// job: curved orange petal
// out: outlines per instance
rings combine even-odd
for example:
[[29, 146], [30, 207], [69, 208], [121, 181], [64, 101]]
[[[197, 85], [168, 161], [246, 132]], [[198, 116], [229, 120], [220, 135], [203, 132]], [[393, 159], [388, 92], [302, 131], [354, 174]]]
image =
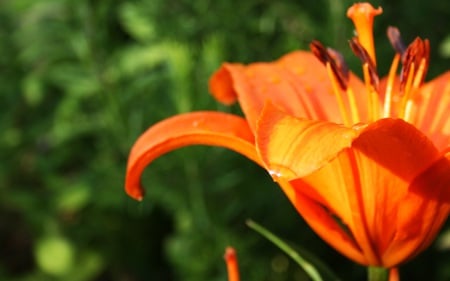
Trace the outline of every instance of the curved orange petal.
[[281, 177], [288, 180], [304, 176], [320, 168], [327, 163], [346, 147], [350, 147], [352, 142], [358, 135], [358, 131], [353, 129], [349, 128], [329, 122], [317, 121], [306, 119], [299, 119], [279, 110], [272, 103], [267, 103], [259, 121], [256, 136], [256, 146], [262, 160], [266, 165], [268, 171], [276, 178]]
[[140, 201], [143, 196], [143, 190], [140, 181], [140, 177], [146, 166], [150, 164], [154, 159], [168, 152], [184, 146], [195, 145], [207, 145], [224, 147], [235, 151], [262, 165], [256, 153], [254, 142], [254, 137], [245, 119], [234, 115], [217, 112], [193, 112], [179, 115], [166, 119], [154, 125], [144, 132], [135, 143], [132, 148], [129, 156], [125, 184], [126, 192], [132, 197]]
[[[381, 258], [383, 266], [392, 266], [408, 257], [413, 252], [405, 251], [389, 251], [393, 256], [385, 254], [391, 246], [396, 248], [397, 241], [406, 241], [411, 245], [421, 241], [424, 235], [416, 235], [414, 226], [421, 216], [427, 216], [420, 204], [412, 203], [409, 186], [412, 181], [435, 162], [439, 157], [439, 153], [430, 140], [412, 125], [400, 119], [382, 119], [366, 127], [352, 145], [359, 173], [360, 189], [363, 215], [367, 224], [371, 242], [376, 248], [377, 255]], [[423, 202], [429, 202], [430, 198], [422, 197]], [[433, 186], [423, 186], [423, 188], [433, 188]], [[435, 180], [440, 180], [439, 176]]]
[[[408, 188], [408, 192], [399, 208], [396, 220], [393, 224], [397, 227], [397, 232], [389, 247], [385, 250], [383, 259], [385, 264], [391, 265], [399, 263], [411, 258], [429, 246], [436, 236], [438, 232], [447, 218], [450, 211], [450, 152], [446, 155], [442, 156], [423, 172], [414, 179]], [[412, 214], [416, 214], [412, 219]]]
[[231, 103], [238, 99], [242, 109], [252, 129], [255, 130], [256, 123], [267, 99], [287, 113], [297, 117], [302, 117], [310, 119], [333, 120], [339, 123], [341, 119], [326, 69], [310, 52], [298, 51], [288, 54], [273, 63], [255, 63], [248, 65], [226, 63], [212, 75], [210, 82], [210, 91], [216, 99], [226, 104]]

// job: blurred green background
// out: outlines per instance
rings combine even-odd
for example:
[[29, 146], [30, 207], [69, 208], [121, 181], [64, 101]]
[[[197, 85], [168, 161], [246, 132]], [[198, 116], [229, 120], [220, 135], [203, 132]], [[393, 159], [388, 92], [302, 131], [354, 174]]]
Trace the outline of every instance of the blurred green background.
[[[234, 245], [238, 250], [242, 280], [308, 280], [303, 271], [273, 245], [245, 225], [247, 219], [252, 218], [293, 244], [303, 246], [323, 260], [344, 280], [365, 280], [365, 269], [344, 258], [326, 245], [306, 226], [277, 186], [264, 171], [240, 155], [218, 148], [195, 147], [182, 149], [158, 159], [146, 171], [144, 178], [148, 196], [140, 203], [128, 199], [123, 189], [127, 155], [133, 142], [151, 124], [177, 113], [205, 109], [239, 113], [238, 106], [226, 107], [219, 104], [208, 94], [207, 83], [209, 76], [224, 61], [254, 62], [272, 60], [292, 50], [306, 49], [311, 40], [316, 39], [342, 52], [358, 73], [359, 69], [346, 41], [352, 37], [353, 27], [344, 14], [352, 1], [324, 0], [311, 1], [227, 0], [2, 0], [0, 7], [0, 280], [136, 281], [143, 280], [227, 280], [222, 256], [227, 245]], [[431, 39], [432, 53], [429, 80], [450, 66], [450, 2], [442, 0], [400, 1], [373, 1], [374, 6], [382, 5], [385, 13], [375, 21], [380, 72], [386, 74], [393, 52], [384, 33], [388, 25], [398, 25], [407, 43], [419, 35]], [[416, 259], [401, 268], [403, 280], [450, 280], [450, 256], [446, 226], [436, 243]]]

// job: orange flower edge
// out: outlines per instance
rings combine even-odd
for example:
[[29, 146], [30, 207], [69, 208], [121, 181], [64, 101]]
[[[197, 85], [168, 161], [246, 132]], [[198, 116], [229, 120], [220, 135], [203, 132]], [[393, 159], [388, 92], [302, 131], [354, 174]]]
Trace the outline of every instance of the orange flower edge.
[[353, 140], [358, 136], [360, 129], [349, 128], [333, 123], [294, 117], [281, 111], [268, 102], [261, 115], [256, 134], [256, 142], [257, 150], [267, 169], [274, 179], [281, 178], [289, 180], [307, 175], [326, 164], [345, 148], [350, 147]]

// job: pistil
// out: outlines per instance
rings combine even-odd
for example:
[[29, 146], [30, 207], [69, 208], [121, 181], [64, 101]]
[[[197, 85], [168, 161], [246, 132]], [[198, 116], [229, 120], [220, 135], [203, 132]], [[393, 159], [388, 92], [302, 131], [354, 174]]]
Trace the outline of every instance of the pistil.
[[375, 16], [382, 13], [382, 8], [374, 9], [372, 5], [368, 3], [357, 3], [347, 10], [347, 16], [352, 20], [355, 26], [357, 34], [357, 38], [359, 42], [364, 48], [368, 53], [374, 64], [376, 65], [376, 58], [374, 45], [373, 32], [373, 21]]

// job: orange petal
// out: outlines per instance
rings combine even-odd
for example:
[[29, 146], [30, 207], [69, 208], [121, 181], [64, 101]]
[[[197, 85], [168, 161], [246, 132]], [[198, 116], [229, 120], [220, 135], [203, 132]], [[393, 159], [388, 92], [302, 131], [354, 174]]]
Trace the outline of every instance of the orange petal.
[[[303, 184], [299, 191], [297, 186], [293, 189], [283, 188], [288, 197], [304, 217], [323, 239], [347, 256], [360, 263], [371, 264], [379, 262], [370, 245], [364, 221], [360, 211], [361, 207], [359, 189], [358, 172], [350, 148], [352, 142], [358, 135], [360, 130], [352, 129], [331, 123], [299, 119], [295, 118], [275, 109], [273, 105], [267, 104], [260, 121], [256, 138], [258, 152], [274, 178], [278, 181], [302, 178]], [[299, 204], [300, 193], [308, 196], [315, 204], [310, 203], [310, 213], [314, 214], [317, 218], [311, 219], [304, 209], [305, 202]], [[335, 220], [333, 216], [337, 216], [352, 232], [352, 238], [345, 234]], [[316, 225], [319, 220], [317, 212], [321, 213], [322, 226]], [[358, 246], [351, 246], [352, 240], [357, 238]], [[336, 238], [329, 233], [340, 233], [340, 238]], [[362, 251], [365, 256], [360, 256]]]
[[150, 164], [153, 160], [163, 154], [181, 147], [192, 145], [207, 145], [224, 147], [235, 151], [247, 157], [257, 163], [261, 165], [254, 146], [254, 137], [245, 119], [234, 115], [217, 112], [193, 112], [172, 117], [164, 120], [154, 125], [142, 134], [132, 147], [128, 161], [125, 187], [128, 194], [137, 200], [141, 200], [143, 196], [143, 190], [141, 186], [140, 178], [146, 166]]
[[[330, 225], [333, 221], [337, 225], [336, 221], [340, 222], [341, 231], [347, 233], [349, 242], [342, 239], [336, 238], [331, 229], [325, 230], [318, 234], [326, 241], [345, 255], [358, 262], [368, 265], [375, 265], [380, 264], [380, 260], [376, 254], [370, 241], [361, 200], [361, 183], [358, 169], [352, 148], [345, 148], [335, 158], [318, 170], [300, 179], [304, 184], [296, 193], [303, 193], [313, 200], [320, 209], [327, 213], [331, 220]], [[356, 259], [351, 251], [356, 252], [364, 258]], [[303, 204], [297, 207], [302, 213]], [[348, 244], [351, 242], [356, 245], [351, 248]]]
[[[369, 232], [370, 240], [376, 248], [377, 255], [382, 259], [382, 265], [387, 267], [394, 266], [393, 261], [400, 262], [399, 258], [393, 258], [384, 253], [391, 247], [395, 247], [396, 241], [412, 239], [423, 239], [419, 236], [406, 238], [409, 234], [414, 232], [412, 226], [417, 222], [417, 218], [424, 214], [420, 204], [411, 203], [409, 185], [412, 181], [438, 159], [439, 153], [431, 142], [418, 130], [413, 126], [400, 119], [382, 119], [366, 127], [352, 145], [359, 173], [360, 190], [363, 214]], [[388, 251], [394, 255], [399, 255], [404, 259], [411, 252]], [[422, 198], [425, 202], [430, 198]], [[430, 185], [425, 188], [432, 188]]]
[[326, 242], [344, 255], [356, 262], [361, 264], [368, 265], [369, 262], [360, 248], [355, 242], [352, 236], [347, 233], [345, 229], [341, 227], [335, 217], [328, 208], [326, 198], [323, 200], [318, 200], [317, 193], [312, 190], [308, 183], [299, 178], [288, 182], [281, 178], [278, 183], [286, 194], [296, 209], [314, 231]]
[[[446, 195], [444, 187], [448, 187], [448, 176], [450, 172], [445, 164], [441, 164], [436, 168], [428, 171], [439, 157], [437, 150], [425, 136], [413, 126], [401, 120], [391, 119], [383, 119], [365, 127], [349, 148], [344, 149], [335, 158], [318, 170], [301, 178], [303, 184], [299, 190], [289, 191], [291, 194], [302, 193], [306, 195], [339, 219], [350, 231], [368, 264], [391, 267], [413, 255], [426, 235], [424, 224], [419, 223], [423, 220], [436, 224], [437, 230], [448, 213], [444, 204], [433, 203], [436, 198], [429, 195], [418, 196], [413, 194], [409, 184], [423, 172], [427, 171], [427, 184], [413, 184], [422, 188], [422, 193], [438, 192], [441, 199], [450, 197], [450, 191]], [[347, 256], [352, 257], [339, 242], [333, 242], [326, 231], [318, 232], [323, 239]], [[297, 209], [302, 212], [303, 205], [298, 205]], [[431, 192], [429, 188], [435, 188], [439, 190]], [[292, 194], [289, 198], [296, 198]]]
[[217, 100], [225, 105], [229, 105], [235, 102], [237, 98], [237, 95], [232, 75], [239, 75], [244, 72], [245, 66], [235, 63], [236, 64], [224, 63], [219, 70], [216, 71], [211, 77], [209, 85], [210, 91]]
[[273, 177], [278, 178], [280, 177], [289, 180], [307, 175], [326, 164], [345, 148], [351, 146], [352, 141], [356, 138], [358, 134], [356, 130], [344, 127], [333, 123], [296, 118], [279, 110], [273, 105], [269, 103], [266, 106], [258, 123], [258, 128], [256, 138], [257, 148], [262, 160]]
[[224, 64], [212, 77], [210, 81], [210, 90], [217, 100], [229, 104], [238, 99], [251, 128], [255, 131], [256, 123], [267, 100], [291, 115], [310, 119], [333, 120], [339, 123], [341, 119], [335, 98], [332, 94], [332, 88], [325, 67], [309, 52], [297, 51], [286, 55], [273, 63], [254, 63], [247, 66], [239, 64]]
[[450, 146], [450, 120], [449, 116], [450, 110], [450, 72], [448, 72], [423, 85], [420, 89], [420, 94], [417, 96], [416, 103], [417, 110], [416, 111], [415, 125], [431, 139], [438, 149], [442, 151], [446, 147]]
[[396, 234], [388, 249], [384, 251], [384, 263], [388, 265], [393, 265], [413, 257], [429, 246], [436, 236], [438, 232], [447, 218], [450, 211], [450, 152], [447, 155], [440, 158], [413, 180], [409, 187], [408, 191], [399, 208], [397, 218], [391, 223], [397, 227]]

